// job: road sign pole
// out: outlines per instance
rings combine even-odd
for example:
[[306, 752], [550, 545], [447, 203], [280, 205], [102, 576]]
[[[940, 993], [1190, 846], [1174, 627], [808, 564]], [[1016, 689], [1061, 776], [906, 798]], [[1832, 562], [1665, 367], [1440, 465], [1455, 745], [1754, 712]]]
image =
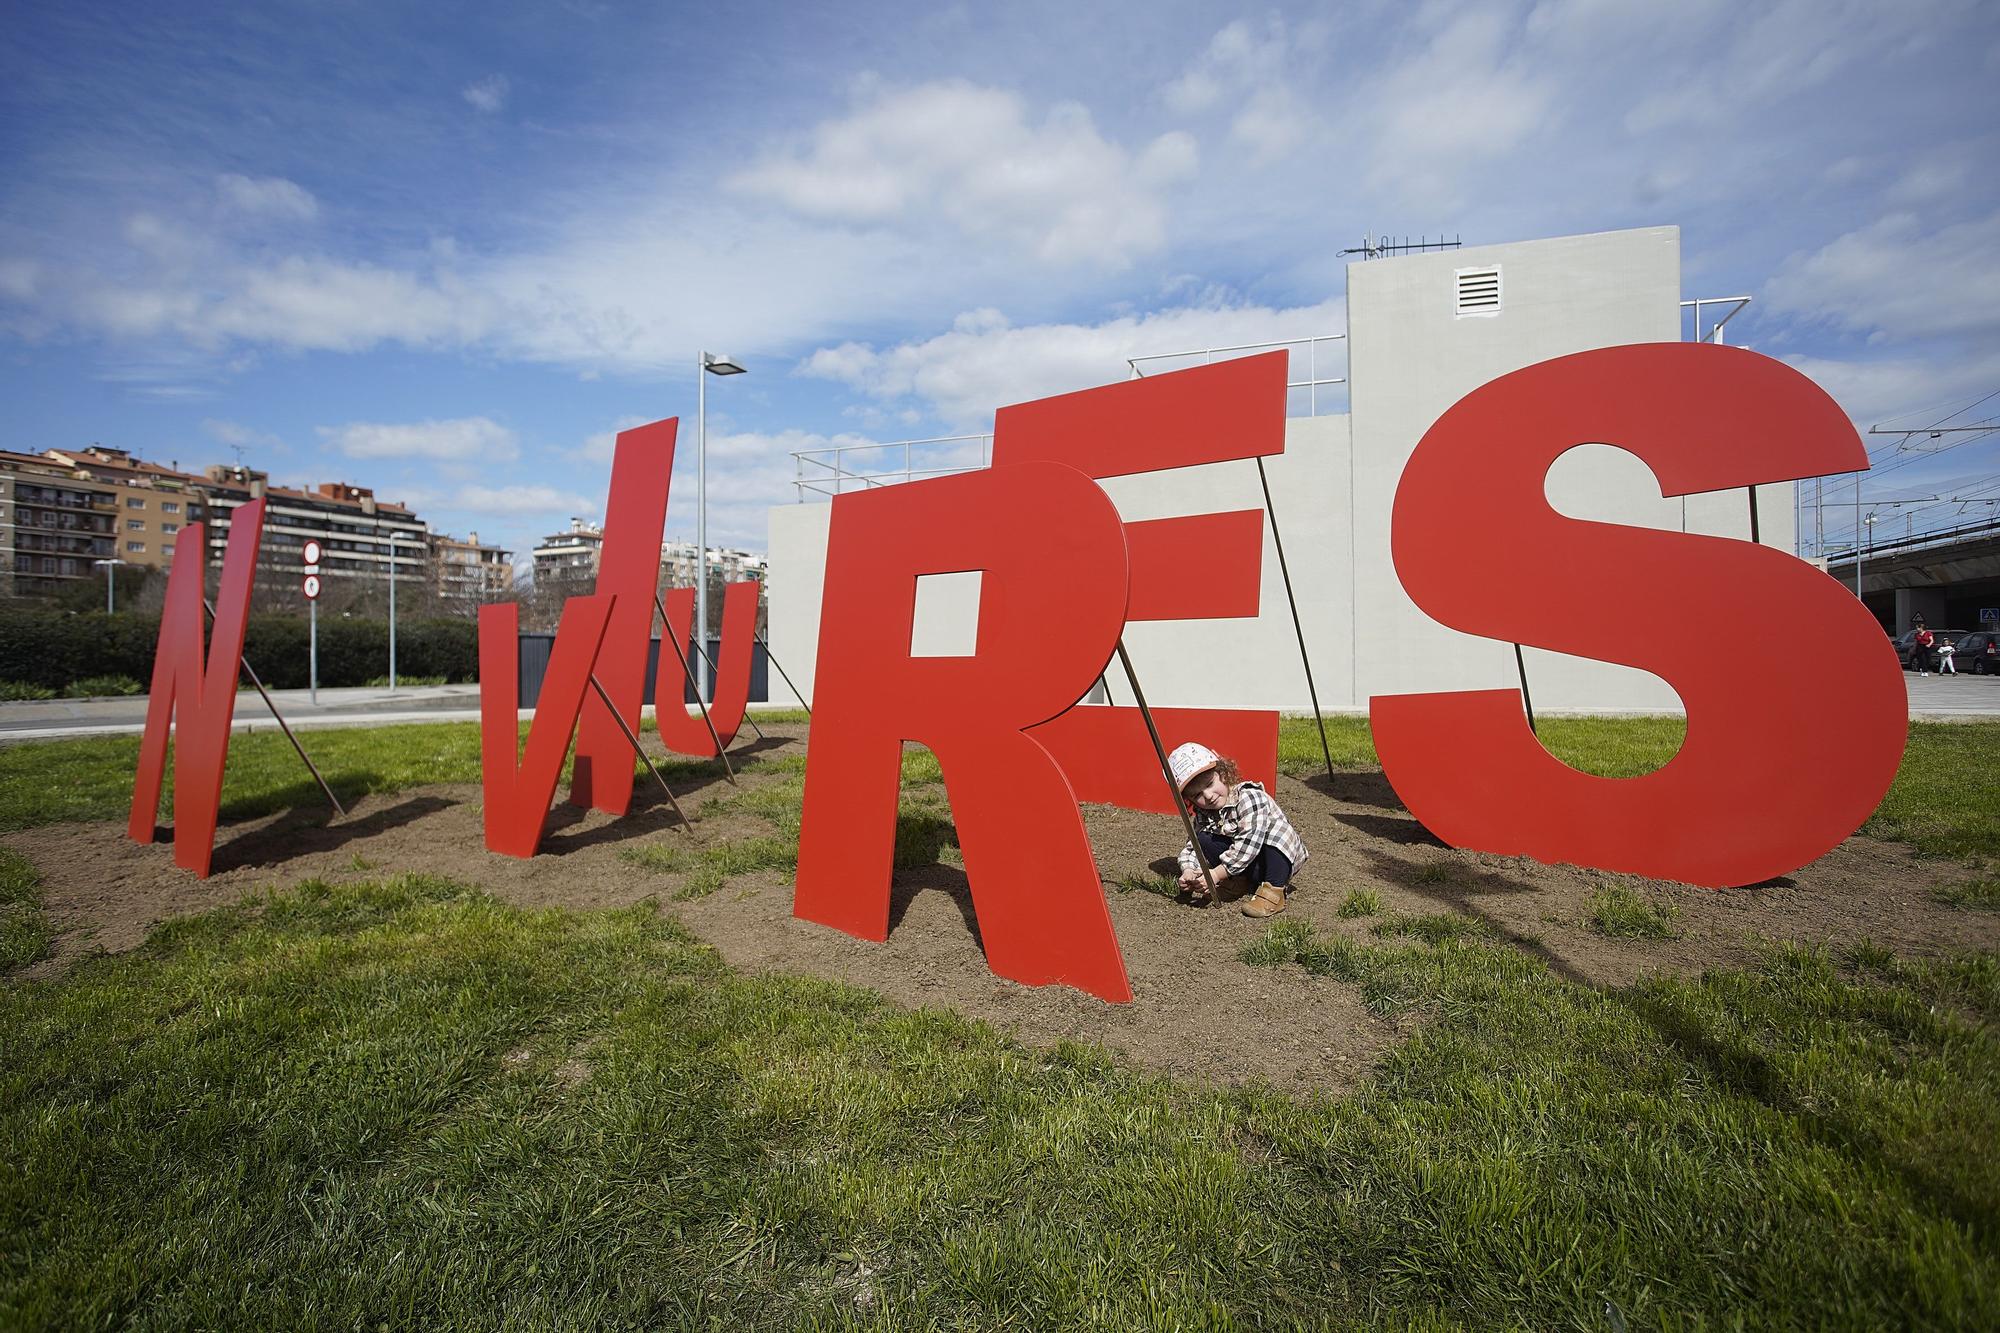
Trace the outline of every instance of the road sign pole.
[[302, 587], [309, 606], [309, 689], [311, 702], [316, 706], [317, 700], [317, 600], [321, 590], [320, 567], [322, 549], [319, 541], [308, 539], [303, 546], [304, 572]]

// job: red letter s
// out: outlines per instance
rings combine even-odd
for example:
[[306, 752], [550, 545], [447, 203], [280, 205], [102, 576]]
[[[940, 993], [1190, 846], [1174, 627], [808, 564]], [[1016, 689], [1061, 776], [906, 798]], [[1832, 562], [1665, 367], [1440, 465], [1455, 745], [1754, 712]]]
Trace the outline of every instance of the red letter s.
[[[1461, 399], [1424, 434], [1399, 482], [1391, 533], [1396, 570], [1411, 599], [1438, 621], [1463, 632], [1641, 668], [1665, 678], [1679, 693], [1689, 718], [1682, 750], [1657, 772], [1626, 780], [1588, 776], [1556, 760], [1536, 740], [1514, 689], [1373, 697], [1371, 724], [1386, 774], [1410, 811], [1452, 845], [1721, 887], [1749, 884], [1797, 869], [1839, 844], [1872, 812], [1893, 779], [1906, 741], [1907, 703], [1894, 655], [1874, 618], [1832, 579], [1784, 553], [1742, 541], [1569, 519], [1549, 508], [1543, 483], [1554, 460], [1579, 443], [1613, 443], [1649, 463], [1667, 497], [1778, 482], [1867, 467], [1862, 441], [1834, 401], [1801, 373], [1753, 352], [1704, 344], [1653, 344], [1599, 349], [1552, 360], [1502, 376]], [[1784, 674], [1745, 669], [1783, 624], [1810, 628], [1814, 669]], [[1642, 605], [1644, 613], [1611, 621], [1601, 607]]]

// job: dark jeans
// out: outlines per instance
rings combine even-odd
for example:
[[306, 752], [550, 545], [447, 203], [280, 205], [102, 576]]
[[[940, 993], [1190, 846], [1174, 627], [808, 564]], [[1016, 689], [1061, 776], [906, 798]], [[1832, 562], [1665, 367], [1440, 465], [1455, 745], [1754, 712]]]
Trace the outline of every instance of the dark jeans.
[[[1252, 884], [1270, 884], [1283, 888], [1289, 886], [1294, 870], [1293, 864], [1283, 852], [1267, 843], [1244, 872]], [[1235, 839], [1197, 830], [1201, 850], [1206, 854], [1210, 864], [1218, 869], [1222, 856], [1234, 843]]]

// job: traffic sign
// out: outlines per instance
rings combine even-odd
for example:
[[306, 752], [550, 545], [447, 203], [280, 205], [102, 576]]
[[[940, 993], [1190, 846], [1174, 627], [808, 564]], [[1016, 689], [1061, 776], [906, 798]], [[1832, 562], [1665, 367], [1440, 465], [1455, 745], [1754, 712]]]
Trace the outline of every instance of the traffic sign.
[[314, 539], [308, 539], [304, 544], [303, 559], [306, 566], [316, 566], [321, 562], [322, 550], [321, 543]]
[[1981, 623], [1987, 623], [2000, 622], [2000, 607], [1980, 608], [1979, 619]]
[[316, 600], [320, 593], [321, 587], [321, 581], [318, 574], [307, 574], [303, 581], [304, 596], [309, 600]]

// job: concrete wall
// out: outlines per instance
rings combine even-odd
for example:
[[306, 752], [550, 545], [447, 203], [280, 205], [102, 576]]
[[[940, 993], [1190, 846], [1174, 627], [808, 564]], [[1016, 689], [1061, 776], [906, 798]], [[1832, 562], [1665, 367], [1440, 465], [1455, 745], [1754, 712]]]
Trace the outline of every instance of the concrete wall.
[[[1321, 704], [1341, 712], [1364, 709], [1371, 694], [1517, 686], [1513, 646], [1449, 631], [1413, 606], [1395, 578], [1389, 544], [1391, 506], [1402, 468], [1424, 431], [1463, 394], [1500, 375], [1552, 357], [1603, 346], [1679, 340], [1679, 230], [1654, 228], [1371, 261], [1348, 268], [1351, 415], [1290, 420], [1284, 455], [1265, 460]], [[1125, 638], [1150, 703], [1306, 709], [1309, 699], [1271, 534], [1267, 524], [1259, 617], [1249, 621], [1133, 623]], [[1623, 450], [1591, 444], [1560, 458], [1546, 485], [1552, 505], [1572, 516], [1673, 530], [1748, 538], [1750, 501], [1744, 490], [1665, 501], [1649, 469]], [[775, 655], [809, 696], [830, 504], [780, 506], [771, 510], [770, 639]], [[1537, 710], [1675, 711], [1679, 700], [1658, 677], [1625, 668], [1528, 649], [1529, 682]], [[1107, 480], [1103, 485], [1127, 521], [1262, 506], [1256, 464], [1246, 461]], [[1495, 265], [1502, 269], [1502, 303], [1498, 314], [1457, 315], [1455, 270]], [[917, 626], [918, 645], [967, 637], [976, 608], [930, 599]], [[1795, 518], [1791, 487], [1768, 487], [1758, 497], [1764, 543], [1791, 551]], [[1114, 664], [1109, 680], [1114, 703], [1131, 703], [1130, 687]], [[782, 681], [773, 680], [773, 699], [787, 696]], [[1643, 616], [1637, 604], [1610, 612]]]

